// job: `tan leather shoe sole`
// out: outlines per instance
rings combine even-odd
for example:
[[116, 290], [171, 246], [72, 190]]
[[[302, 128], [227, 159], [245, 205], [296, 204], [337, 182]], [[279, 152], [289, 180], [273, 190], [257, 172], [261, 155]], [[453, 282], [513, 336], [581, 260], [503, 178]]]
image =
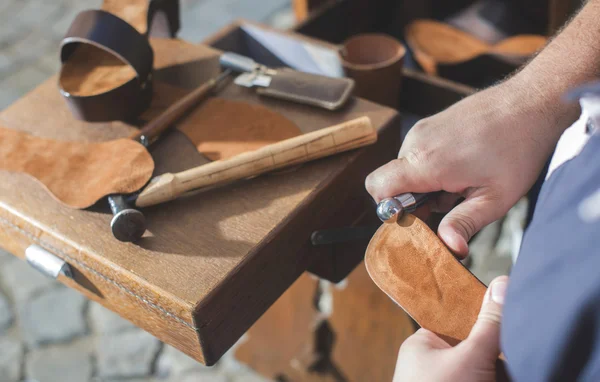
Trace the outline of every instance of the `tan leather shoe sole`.
[[469, 333], [476, 320], [487, 288], [466, 268], [458, 261], [426, 224], [412, 215], [406, 215], [396, 224], [383, 224], [371, 239], [365, 255], [365, 262], [368, 273], [379, 288], [401, 307], [422, 327], [434, 332], [453, 345], [465, 339]]

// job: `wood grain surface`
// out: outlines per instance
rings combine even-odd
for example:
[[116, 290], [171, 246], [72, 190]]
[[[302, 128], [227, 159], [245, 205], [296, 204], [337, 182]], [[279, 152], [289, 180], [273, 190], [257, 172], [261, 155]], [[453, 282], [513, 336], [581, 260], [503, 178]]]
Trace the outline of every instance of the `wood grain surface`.
[[[28, 244], [36, 243], [95, 276], [86, 276], [91, 286], [76, 285], [80, 291], [99, 290], [102, 296], [96, 299], [123, 316], [131, 318], [144, 329], [206, 364], [213, 364], [315, 260], [317, 255], [309, 243], [310, 232], [323, 221], [330, 221], [343, 206], [339, 198], [340, 191], [347, 198], [362, 198], [365, 194], [364, 188], [348, 190], [340, 180], [375, 158], [385, 161], [375, 145], [301, 166], [295, 171], [274, 174], [195, 195], [144, 210], [148, 224], [148, 233], [136, 244], [118, 242], [112, 237], [109, 227], [111, 215], [103, 202], [88, 210], [76, 211], [59, 205], [35, 182], [26, 176], [0, 171], [0, 237], [11, 242], [9, 250], [21, 257]], [[44, 137], [97, 142], [129, 136], [137, 127], [119, 122], [93, 124], [74, 120], [56, 87], [57, 78], [53, 77], [0, 113], [0, 125]], [[175, 100], [219, 72], [218, 51], [179, 40], [151, 39], [155, 54], [155, 97], [149, 110], [141, 116], [139, 125], [161, 112]], [[262, 105], [289, 118], [305, 133], [362, 116], [368, 116], [380, 132], [398, 129], [396, 111], [357, 99], [341, 110], [333, 112], [273, 99], [260, 98], [252, 90], [229, 85], [218, 96], [230, 100]], [[150, 150], [156, 164], [155, 174], [184, 170], [208, 162], [184, 135], [174, 129]], [[114, 298], [115, 293], [134, 303], [123, 304]], [[21, 232], [20, 238], [13, 238], [16, 232]], [[194, 123], [189, 118], [180, 123]]]
[[315, 331], [321, 315], [315, 305], [315, 297], [318, 291], [318, 279], [305, 273], [287, 290], [247, 332], [243, 341], [235, 351], [235, 358], [247, 365], [264, 376], [273, 379], [288, 374], [286, 370], [293, 369], [306, 370], [318, 357], [315, 341]]

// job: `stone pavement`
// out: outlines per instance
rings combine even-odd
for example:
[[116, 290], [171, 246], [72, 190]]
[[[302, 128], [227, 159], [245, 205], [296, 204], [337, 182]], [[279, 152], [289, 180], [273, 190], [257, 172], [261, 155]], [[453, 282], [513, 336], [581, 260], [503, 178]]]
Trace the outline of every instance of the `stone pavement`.
[[[164, 382], [257, 382], [265, 380], [233, 359], [231, 350], [215, 367], [204, 367], [173, 348], [162, 343], [118, 316], [59, 283], [43, 276], [23, 262], [0, 250], [0, 382], [107, 382], [111, 381]], [[0, 110], [59, 70], [58, 47], [61, 37], [74, 17], [80, 10], [98, 7], [101, 0], [0, 0]], [[288, 0], [182, 0], [182, 24], [181, 37], [193, 42], [199, 41], [240, 16], [284, 28], [294, 21]], [[487, 283], [495, 276], [509, 272], [514, 251], [518, 246], [525, 209], [523, 204], [518, 204], [507, 217], [485, 228], [472, 245], [473, 252], [469, 262], [475, 274]]]
[[150, 382], [211, 381], [217, 382], [266, 381], [234, 360], [230, 351], [215, 367], [206, 367], [173, 348], [160, 342], [151, 335], [94, 302], [89, 301], [80, 294], [43, 275], [12, 255], [0, 250], [0, 382], [105, 382], [121, 380]]

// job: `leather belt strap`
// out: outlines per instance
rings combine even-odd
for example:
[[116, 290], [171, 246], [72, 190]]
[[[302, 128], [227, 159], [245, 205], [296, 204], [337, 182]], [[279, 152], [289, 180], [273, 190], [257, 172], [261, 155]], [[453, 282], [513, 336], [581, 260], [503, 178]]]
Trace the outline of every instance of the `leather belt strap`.
[[128, 120], [136, 117], [149, 105], [152, 95], [152, 83], [153, 51], [146, 37], [125, 21], [108, 12], [100, 10], [88, 10], [79, 13], [71, 25], [61, 44], [61, 60], [63, 64], [72, 55], [80, 44], [90, 44], [115, 56], [133, 68], [136, 73], [136, 77], [124, 84], [101, 94], [87, 96], [73, 95], [61, 87], [60, 91], [67, 101], [70, 108], [76, 118], [92, 122], [119, 120]]

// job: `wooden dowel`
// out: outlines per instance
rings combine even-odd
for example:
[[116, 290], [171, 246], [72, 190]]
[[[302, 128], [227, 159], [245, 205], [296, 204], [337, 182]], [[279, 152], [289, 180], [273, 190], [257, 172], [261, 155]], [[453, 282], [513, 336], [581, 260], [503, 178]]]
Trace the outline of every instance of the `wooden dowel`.
[[220, 73], [222, 74], [209, 80], [173, 104], [158, 116], [149, 122], [141, 129], [130, 136], [130, 139], [138, 140], [143, 136], [150, 141], [168, 128], [188, 111], [193, 106], [204, 99], [216, 86], [230, 74], [229, 70]]
[[377, 134], [368, 117], [361, 117], [344, 123], [315, 131], [263, 147], [257, 150], [240, 154], [227, 160], [217, 161], [190, 169], [176, 174], [168, 173], [155, 177], [145, 189], [137, 196], [136, 205], [142, 207], [153, 205], [174, 199], [186, 192], [210, 186], [218, 185], [258, 175], [285, 167], [295, 165], [374, 143], [377, 141]]

